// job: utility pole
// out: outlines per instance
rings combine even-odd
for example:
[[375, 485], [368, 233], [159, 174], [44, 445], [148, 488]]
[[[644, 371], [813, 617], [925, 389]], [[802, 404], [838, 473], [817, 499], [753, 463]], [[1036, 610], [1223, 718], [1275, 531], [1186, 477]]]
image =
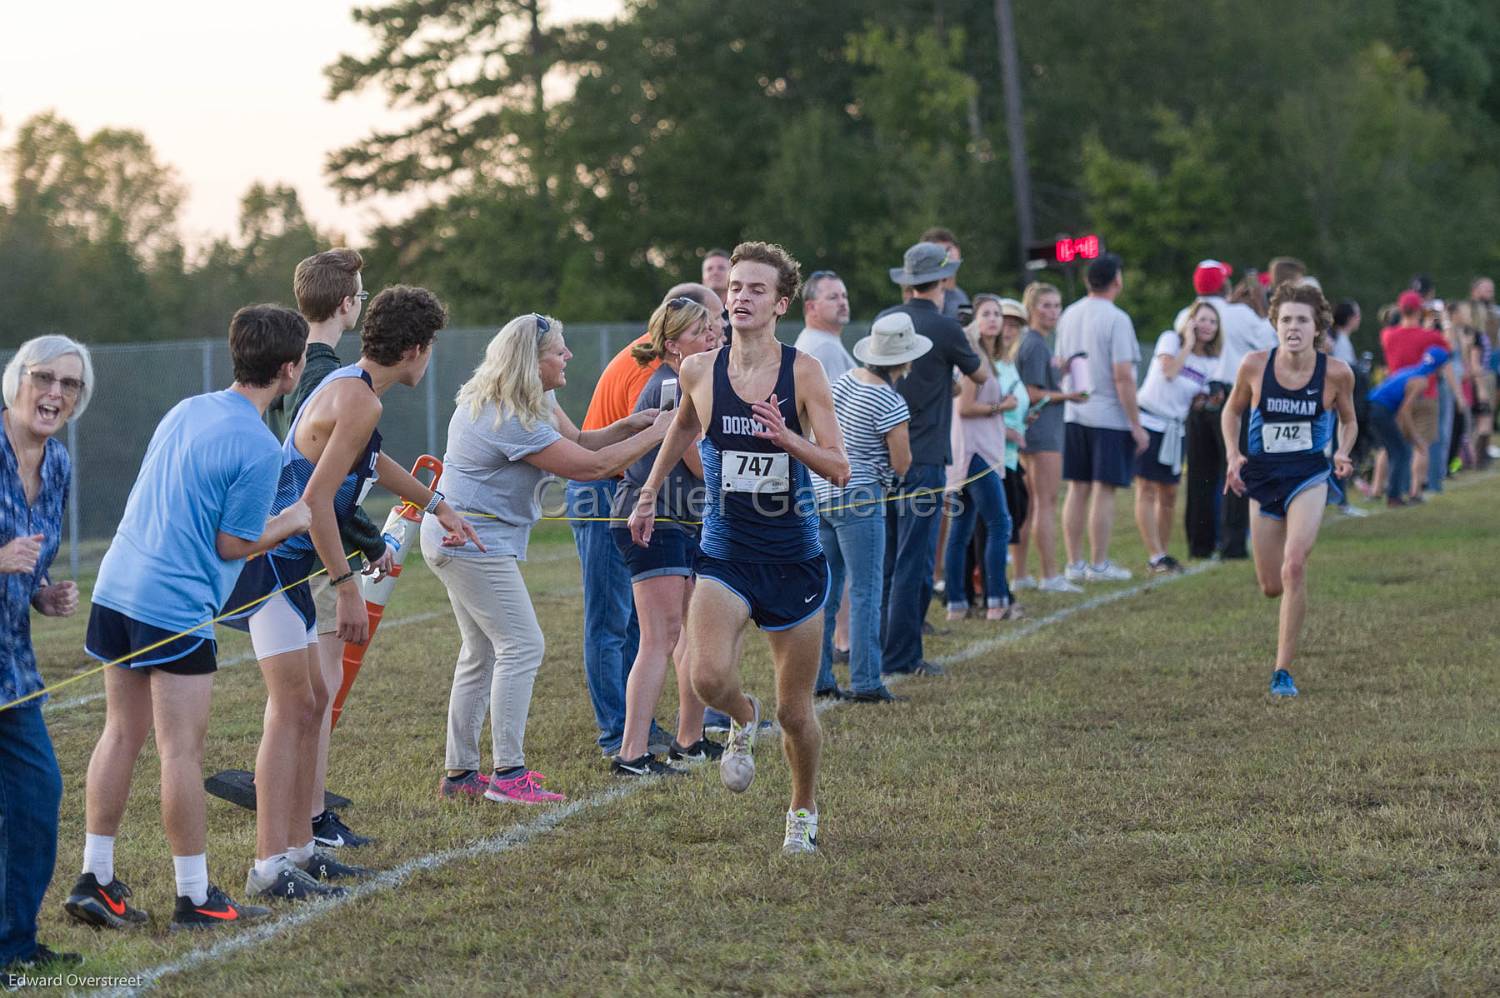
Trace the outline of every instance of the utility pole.
[[1030, 246], [1034, 239], [1034, 224], [1020, 80], [1015, 34], [1010, 0], [995, 0], [995, 16], [1004, 95], [1011, 170], [1017, 223], [1018, 259], [1023, 285], [1027, 279], [1025, 265]]

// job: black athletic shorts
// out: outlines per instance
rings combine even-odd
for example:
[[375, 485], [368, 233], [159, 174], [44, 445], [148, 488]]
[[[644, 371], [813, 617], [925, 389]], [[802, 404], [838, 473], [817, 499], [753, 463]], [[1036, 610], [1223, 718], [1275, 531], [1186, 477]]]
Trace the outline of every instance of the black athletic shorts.
[[174, 636], [174, 632], [149, 625], [109, 608], [94, 604], [91, 608], [86, 635], [85, 650], [91, 657], [129, 670], [154, 668], [166, 673], [181, 675], [200, 675], [214, 673], [217, 668], [215, 639], [192, 635]]
[[695, 564], [695, 575], [701, 579], [711, 579], [728, 589], [746, 604], [750, 618], [761, 630], [772, 631], [789, 630], [821, 611], [828, 594], [831, 579], [826, 558], [822, 553], [806, 561], [791, 563], [753, 563], [722, 560], [705, 555], [700, 551]]

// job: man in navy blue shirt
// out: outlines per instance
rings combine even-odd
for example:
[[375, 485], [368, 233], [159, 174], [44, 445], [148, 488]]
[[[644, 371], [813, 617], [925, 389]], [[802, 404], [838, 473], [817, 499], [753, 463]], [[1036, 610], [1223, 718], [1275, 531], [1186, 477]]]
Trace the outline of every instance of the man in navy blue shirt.
[[941, 675], [943, 669], [923, 658], [922, 627], [931, 597], [946, 466], [952, 461], [950, 437], [955, 379], [958, 371], [980, 385], [994, 373], [971, 348], [961, 324], [940, 312], [945, 294], [944, 281], [956, 273], [961, 262], [949, 259], [944, 246], [922, 241], [906, 250], [902, 267], [889, 270], [892, 281], [903, 288], [906, 301], [879, 314], [902, 312], [910, 316], [916, 333], [933, 341], [932, 349], [912, 363], [911, 370], [896, 387], [911, 409], [910, 436], [912, 463], [906, 475], [896, 483], [895, 494], [920, 493], [910, 498], [891, 502], [888, 507], [883, 631], [883, 672]]

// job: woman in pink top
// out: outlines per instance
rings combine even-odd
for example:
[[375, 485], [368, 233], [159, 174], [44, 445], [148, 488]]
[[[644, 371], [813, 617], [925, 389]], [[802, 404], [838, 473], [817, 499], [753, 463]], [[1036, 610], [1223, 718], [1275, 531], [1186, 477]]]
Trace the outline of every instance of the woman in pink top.
[[[979, 386], [965, 379], [955, 400], [951, 439], [954, 459], [948, 470], [947, 498], [950, 522], [944, 560], [949, 621], [963, 618], [969, 610], [964, 575], [967, 562], [965, 555], [978, 518], [983, 521], [986, 533], [983, 556], [986, 620], [1003, 620], [1012, 615], [1011, 596], [1005, 577], [1011, 519], [1003, 487], [1006, 435], [1003, 413], [1017, 405], [1016, 398], [1004, 395], [998, 380], [992, 377]], [[1001, 342], [1002, 308], [997, 295], [977, 295], [974, 321], [966, 329], [972, 346], [992, 366], [1004, 349]]]

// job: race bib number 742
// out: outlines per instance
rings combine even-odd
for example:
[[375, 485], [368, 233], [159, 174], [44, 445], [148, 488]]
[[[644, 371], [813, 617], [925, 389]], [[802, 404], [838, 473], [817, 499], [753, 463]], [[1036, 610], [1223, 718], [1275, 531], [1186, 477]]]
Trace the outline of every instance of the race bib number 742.
[[789, 456], [784, 453], [767, 453], [732, 451], [724, 451], [721, 456], [721, 488], [723, 492], [770, 493], [790, 491], [789, 468]]
[[1262, 423], [1262, 451], [1271, 454], [1307, 451], [1313, 449], [1312, 428], [1311, 422]]

